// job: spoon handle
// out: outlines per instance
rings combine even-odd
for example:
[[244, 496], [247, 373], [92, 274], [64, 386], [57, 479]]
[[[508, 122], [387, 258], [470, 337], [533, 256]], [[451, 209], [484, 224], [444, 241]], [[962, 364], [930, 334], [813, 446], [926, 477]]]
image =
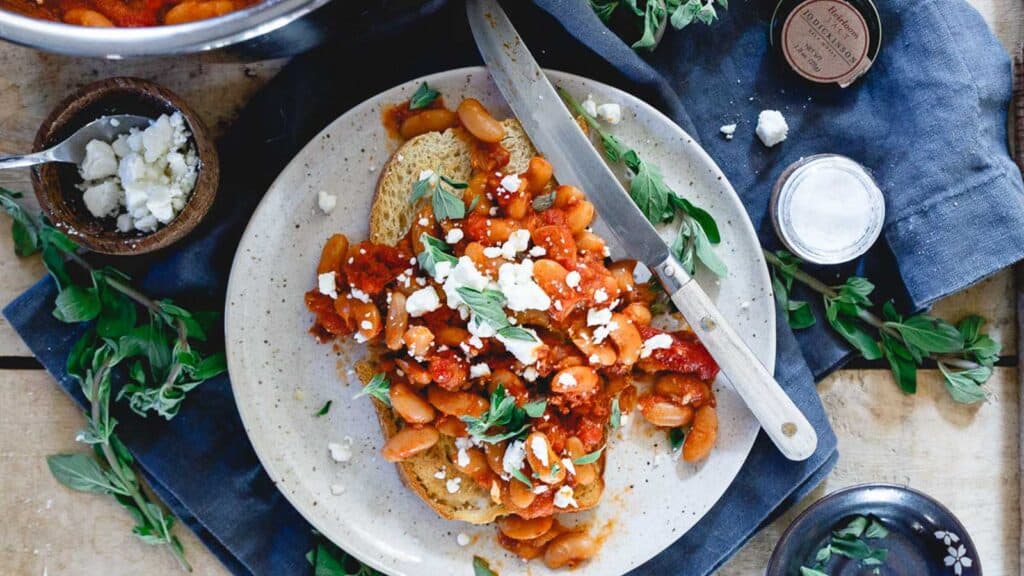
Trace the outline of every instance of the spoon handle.
[[22, 155], [0, 156], [0, 170], [6, 169], [28, 167], [57, 160], [52, 156], [52, 150], [45, 150], [37, 153]]

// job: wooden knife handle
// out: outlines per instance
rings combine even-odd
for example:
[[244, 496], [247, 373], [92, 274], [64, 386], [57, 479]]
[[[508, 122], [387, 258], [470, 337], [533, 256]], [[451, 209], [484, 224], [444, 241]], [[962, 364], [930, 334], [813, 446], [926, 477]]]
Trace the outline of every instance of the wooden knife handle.
[[675, 258], [670, 257], [656, 269], [676, 306], [686, 319], [695, 333], [719, 365], [722, 372], [745, 402], [765, 431], [786, 458], [796, 461], [806, 460], [814, 453], [817, 445], [817, 434], [807, 419], [770, 373], [738, 335], [697, 282], [689, 276]]

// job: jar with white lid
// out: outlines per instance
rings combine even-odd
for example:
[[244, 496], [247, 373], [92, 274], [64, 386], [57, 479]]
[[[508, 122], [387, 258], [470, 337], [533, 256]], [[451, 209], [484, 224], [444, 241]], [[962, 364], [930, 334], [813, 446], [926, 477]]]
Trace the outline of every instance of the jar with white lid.
[[781, 241], [789, 251], [806, 262], [823, 265], [839, 264], [850, 261], [864, 254], [879, 237], [885, 220], [885, 202], [881, 191], [866, 168], [849, 158], [834, 154], [820, 154], [801, 159], [790, 166], [782, 173], [773, 188], [770, 205], [770, 212], [775, 229]]

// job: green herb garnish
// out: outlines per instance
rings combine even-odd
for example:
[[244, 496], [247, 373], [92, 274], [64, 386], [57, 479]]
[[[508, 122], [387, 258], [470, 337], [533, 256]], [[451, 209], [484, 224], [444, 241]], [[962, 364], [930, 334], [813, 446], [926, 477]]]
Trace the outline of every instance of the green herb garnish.
[[611, 406], [610, 419], [609, 423], [612, 429], [616, 429], [620, 428], [621, 424], [621, 411], [619, 403], [619, 399], [617, 397], [612, 400]]
[[627, 12], [641, 29], [641, 37], [632, 44], [633, 49], [653, 50], [657, 46], [662, 30], [669, 24], [679, 31], [695, 21], [710, 24], [717, 18], [716, 3], [722, 8], [727, 8], [727, 0], [588, 0], [591, 7], [603, 22], [608, 23], [621, 4], [625, 4]]
[[546, 210], [552, 207], [554, 204], [556, 196], [556, 192], [552, 191], [552, 192], [535, 197], [532, 202], [533, 209], [538, 212]]
[[376, 373], [362, 390], [352, 398], [358, 398], [364, 396], [370, 396], [380, 401], [389, 406], [391, 405], [389, 394], [390, 390], [390, 383], [384, 373]]
[[332, 400], [327, 400], [319, 410], [315, 414], [316, 417], [320, 417], [325, 416], [329, 412], [332, 405]]
[[558, 92], [573, 113], [584, 118], [592, 130], [598, 135], [604, 155], [609, 162], [623, 164], [632, 176], [629, 180], [629, 195], [651, 223], [655, 225], [672, 221], [678, 216], [681, 222], [679, 234], [670, 246], [672, 252], [680, 261], [689, 274], [693, 274], [698, 261], [717, 276], [726, 276], [727, 268], [712, 248], [722, 240], [718, 227], [713, 217], [706, 211], [677, 194], [666, 183], [659, 168], [641, 159], [635, 150], [629, 148], [614, 135], [604, 130], [594, 117], [588, 114], [574, 97], [565, 90], [559, 87]]
[[315, 548], [306, 553], [306, 559], [313, 568], [315, 576], [383, 576], [383, 574], [361, 563], [332, 543], [321, 537]]
[[687, 433], [681, 428], [677, 427], [669, 430], [668, 434], [670, 445], [672, 451], [678, 451], [682, 447]]
[[[526, 435], [530, 427], [529, 418], [531, 418], [530, 412], [543, 415], [543, 408], [538, 413], [536, 403], [526, 404], [530, 409], [529, 413], [525, 407], [519, 407], [514, 397], [508, 394], [503, 385], [499, 385], [491, 395], [488, 410], [479, 417], [463, 416], [460, 419], [467, 424], [467, 429], [470, 435], [479, 441], [493, 444], [513, 438], [520, 438]], [[487, 434], [493, 427], [502, 427], [503, 431], [492, 434]]]
[[417, 255], [417, 261], [421, 269], [432, 277], [436, 277], [436, 267], [439, 262], [447, 262], [453, 266], [457, 264], [458, 259], [447, 251], [450, 249], [449, 245], [441, 240], [426, 233], [421, 233], [420, 240], [425, 249]]
[[532, 489], [533, 485], [529, 478], [520, 470], [512, 470], [511, 476], [528, 487]]
[[[111, 415], [110, 403], [115, 381], [121, 383], [115, 399], [126, 399], [131, 409], [142, 417], [154, 413], [168, 421], [177, 414], [189, 391], [227, 370], [223, 352], [205, 353], [201, 349], [217, 315], [213, 313], [192, 313], [168, 300], [154, 300], [131, 286], [129, 276], [113, 268], [95, 268], [80, 254], [78, 244], [42, 218], [34, 218], [17, 202], [22, 195], [0, 188], [0, 206], [12, 219], [12, 236], [18, 256], [41, 253], [43, 263], [58, 289], [52, 316], [64, 323], [93, 322], [72, 347], [66, 362], [67, 374], [79, 383], [89, 405], [85, 427], [75, 438], [92, 446], [95, 457], [85, 453], [51, 455], [46, 460], [53, 477], [72, 490], [112, 495], [137, 521], [133, 531], [145, 544], [166, 545], [183, 569], [190, 570], [181, 543], [171, 531], [176, 518], [150, 497], [134, 467], [134, 458], [115, 432], [118, 422]], [[66, 263], [70, 262], [85, 273], [72, 275]]]
[[473, 561], [474, 576], [499, 576], [492, 570], [491, 570], [488, 562], [479, 556], [474, 556]]
[[456, 291], [473, 313], [477, 322], [483, 321], [496, 331], [499, 337], [511, 340], [518, 340], [530, 342], [537, 342], [537, 336], [530, 330], [511, 324], [503, 308], [506, 298], [500, 291], [488, 289], [480, 290], [468, 287], [459, 287]]
[[409, 101], [409, 109], [414, 110], [421, 109], [426, 107], [433, 103], [439, 95], [438, 91], [432, 88], [424, 81], [413, 94]]
[[453, 220], [465, 218], [466, 213], [466, 207], [461, 197], [461, 193], [457, 194], [451, 190], [464, 190], [469, 184], [455, 181], [446, 177], [435, 174], [415, 182], [410, 198], [410, 202], [415, 204], [425, 197], [430, 196], [432, 209], [435, 217], [439, 221], [447, 219]]
[[876, 540], [885, 538], [889, 532], [878, 520], [872, 517], [856, 516], [843, 527], [833, 532], [828, 543], [816, 552], [813, 567], [804, 566], [800, 568], [800, 576], [828, 576], [824, 570], [833, 556], [841, 556], [858, 561], [865, 566], [879, 566], [884, 563], [888, 552], [885, 548], [874, 548], [866, 542], [866, 538]]
[[790, 298], [794, 280], [822, 295], [827, 320], [830, 326], [868, 360], [886, 358], [897, 383], [903, 392], [914, 395], [917, 385], [917, 370], [927, 360], [934, 360], [944, 377], [945, 386], [953, 401], [969, 404], [984, 400], [986, 395], [982, 386], [992, 376], [994, 363], [998, 362], [1000, 347], [989, 335], [980, 332], [985, 320], [977, 315], [968, 316], [955, 325], [926, 314], [919, 314], [906, 318], [899, 314], [890, 300], [881, 306], [880, 316], [872, 311], [873, 304], [870, 298], [875, 286], [863, 277], [850, 277], [841, 285], [829, 286], [800, 269], [800, 260], [786, 251], [772, 252], [765, 250], [764, 254], [772, 269], [773, 288], [777, 302], [787, 312], [791, 327], [798, 330], [815, 324], [814, 315], [807, 303]]
[[583, 465], [590, 464], [597, 461], [604, 450], [606, 446], [602, 446], [602, 447], [595, 451], [591, 453], [585, 455], [573, 460], [573, 464], [579, 465]]

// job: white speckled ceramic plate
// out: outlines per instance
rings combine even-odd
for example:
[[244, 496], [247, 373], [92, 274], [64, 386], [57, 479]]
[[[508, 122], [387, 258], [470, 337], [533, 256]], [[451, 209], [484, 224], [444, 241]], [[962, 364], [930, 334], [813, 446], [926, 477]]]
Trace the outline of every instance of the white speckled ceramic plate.
[[[408, 98], [423, 79], [417, 79], [382, 93], [345, 113], [314, 138], [280, 174], [253, 215], [235, 256], [226, 305], [229, 370], [238, 407], [250, 438], [267, 472], [290, 502], [322, 533], [361, 560], [391, 575], [472, 575], [471, 557], [484, 556], [502, 576], [529, 572], [537, 576], [550, 573], [540, 561], [525, 564], [496, 545], [495, 528], [444, 521], [401, 484], [394, 468], [377, 455], [384, 442], [368, 399], [350, 399], [361, 387], [348, 367], [365, 353], [357, 344], [339, 351], [316, 343], [307, 331], [313, 318], [304, 308], [303, 293], [315, 285], [315, 268], [322, 244], [331, 233], [342, 232], [356, 240], [368, 236], [367, 216], [379, 170], [397, 144], [388, 138], [379, 120], [382, 106]], [[721, 379], [716, 385], [720, 423], [718, 443], [708, 460], [697, 466], [670, 459], [666, 438], [635, 417], [613, 437], [607, 459], [606, 492], [598, 509], [579, 515], [597, 531], [611, 527], [601, 553], [584, 568], [588, 576], [619, 575], [655, 556], [694, 526], [732, 482], [752, 447], [759, 426], [738, 396]], [[590, 92], [598, 102], [619, 102], [625, 115], [613, 132], [662, 169], [669, 184], [712, 212], [722, 228], [723, 242], [717, 249], [731, 273], [719, 283], [712, 278], [698, 278], [766, 365], [773, 368], [775, 347], [774, 314], [768, 272], [753, 228], [735, 192], [707, 154], [671, 120], [637, 98], [609, 86], [576, 76], [552, 71], [551, 80], [583, 98]], [[483, 67], [439, 73], [425, 78], [453, 104], [470, 95], [481, 100], [499, 119], [510, 113]], [[329, 459], [327, 442], [340, 442], [352, 439], [353, 457], [347, 464]], [[328, 216], [316, 209], [319, 189], [338, 195], [338, 208]], [[313, 415], [329, 399], [334, 405], [325, 418]], [[472, 542], [463, 548], [455, 540], [460, 531], [470, 535]]]

